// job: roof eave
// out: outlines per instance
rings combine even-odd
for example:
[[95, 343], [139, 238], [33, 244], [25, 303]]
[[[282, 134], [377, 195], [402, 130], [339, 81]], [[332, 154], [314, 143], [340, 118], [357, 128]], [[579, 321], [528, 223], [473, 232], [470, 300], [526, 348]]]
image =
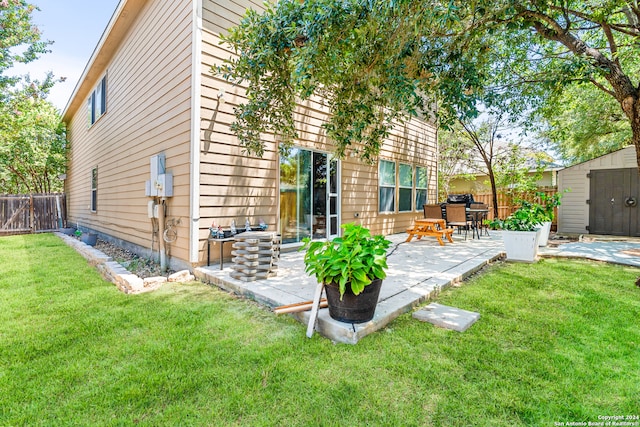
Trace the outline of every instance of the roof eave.
[[75, 113], [85, 101], [90, 92], [104, 72], [135, 19], [147, 0], [121, 0], [118, 5], [92, 54], [65, 107], [62, 114], [62, 121], [68, 124]]

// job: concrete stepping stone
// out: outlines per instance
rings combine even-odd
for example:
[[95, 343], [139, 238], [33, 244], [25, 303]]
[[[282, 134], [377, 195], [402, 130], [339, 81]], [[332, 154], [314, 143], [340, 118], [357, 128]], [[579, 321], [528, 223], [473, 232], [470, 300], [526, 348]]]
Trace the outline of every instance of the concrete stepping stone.
[[436, 303], [432, 303], [422, 309], [413, 313], [413, 317], [421, 321], [431, 323], [439, 327], [450, 329], [460, 332], [464, 332], [480, 318], [480, 314], [478, 313], [447, 306]]

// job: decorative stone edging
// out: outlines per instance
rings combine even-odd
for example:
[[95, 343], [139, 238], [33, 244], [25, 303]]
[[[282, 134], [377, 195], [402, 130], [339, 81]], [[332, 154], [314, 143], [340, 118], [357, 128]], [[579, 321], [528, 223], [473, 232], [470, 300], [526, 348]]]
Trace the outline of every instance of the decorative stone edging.
[[57, 232], [55, 234], [87, 260], [89, 264], [95, 267], [105, 279], [115, 284], [119, 290], [127, 294], [138, 294], [153, 291], [159, 288], [163, 283], [170, 282], [186, 282], [195, 280], [195, 277], [187, 270], [180, 271], [171, 275], [167, 278], [162, 276], [143, 279], [136, 275], [130, 272], [120, 264], [102, 252], [70, 236]]

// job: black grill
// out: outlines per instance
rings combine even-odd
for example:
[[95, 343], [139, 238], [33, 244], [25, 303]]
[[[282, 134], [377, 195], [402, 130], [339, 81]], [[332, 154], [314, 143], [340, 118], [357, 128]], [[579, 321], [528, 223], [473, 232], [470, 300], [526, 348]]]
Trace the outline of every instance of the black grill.
[[455, 204], [465, 204], [468, 209], [473, 202], [474, 204], [473, 194], [451, 194], [447, 196], [447, 200], [446, 203]]
[[442, 217], [446, 220], [446, 204], [465, 204], [468, 209], [474, 201], [472, 194], [449, 194], [446, 201], [440, 204], [442, 211]]

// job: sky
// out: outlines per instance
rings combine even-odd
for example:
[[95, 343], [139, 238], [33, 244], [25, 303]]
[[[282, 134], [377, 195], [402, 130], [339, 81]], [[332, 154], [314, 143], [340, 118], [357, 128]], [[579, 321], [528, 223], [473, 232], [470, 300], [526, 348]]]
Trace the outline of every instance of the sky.
[[62, 111], [66, 105], [73, 91], [104, 31], [117, 7], [120, 0], [31, 0], [30, 3], [35, 5], [41, 10], [33, 12], [33, 21], [40, 30], [44, 39], [55, 42], [48, 47], [52, 52], [42, 55], [38, 60], [25, 65], [21, 64], [6, 73], [12, 75], [21, 75], [29, 73], [32, 79], [42, 80], [48, 71], [52, 71], [56, 77], [67, 77], [65, 82], [57, 83], [52, 89], [48, 99], [58, 108]]

